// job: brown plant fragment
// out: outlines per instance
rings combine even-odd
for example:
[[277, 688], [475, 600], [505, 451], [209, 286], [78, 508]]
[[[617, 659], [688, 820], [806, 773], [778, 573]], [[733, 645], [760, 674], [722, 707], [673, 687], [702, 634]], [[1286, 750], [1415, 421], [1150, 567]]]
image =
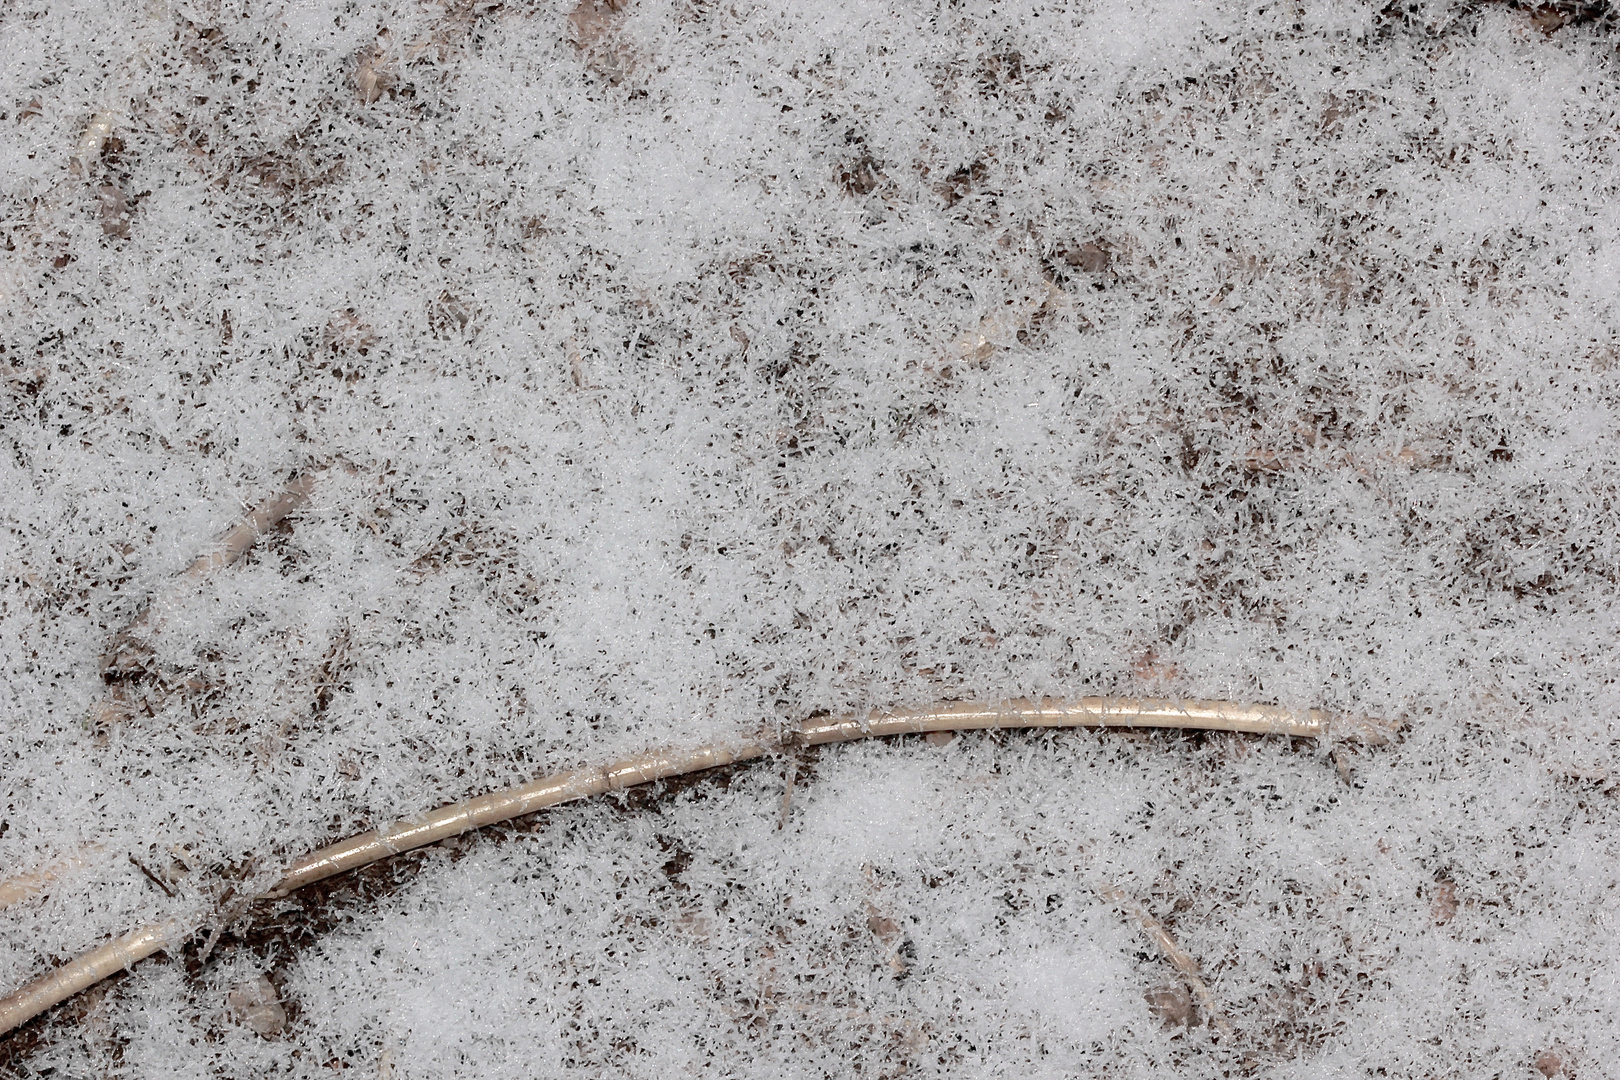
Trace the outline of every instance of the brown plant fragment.
[[369, 105], [374, 103], [397, 86], [398, 78], [394, 71], [393, 59], [388, 49], [390, 38], [385, 30], [372, 47], [357, 54], [353, 79], [357, 94], [363, 103]]
[[627, 50], [616, 42], [616, 32], [629, 5], [629, 0], [581, 0], [567, 18], [573, 30], [577, 47], [586, 55], [587, 67], [616, 85], [630, 70], [630, 56]]
[[1537, 1053], [1532, 1062], [1533, 1066], [1543, 1077], [1550, 1078], [1563, 1075], [1573, 1075], [1565, 1071], [1565, 1054], [1556, 1048], [1548, 1048]]
[[568, 17], [575, 31], [577, 44], [583, 48], [589, 48], [600, 43], [617, 25], [616, 17], [628, 7], [628, 0], [581, 0]]
[[1143, 930], [1170, 963], [1184, 977], [1186, 990], [1204, 1018], [1225, 1037], [1232, 1037], [1236, 1031], [1218, 1007], [1206, 983], [1201, 976], [1198, 962], [1179, 945], [1160, 922], [1151, 915], [1144, 906], [1129, 897], [1115, 885], [1105, 883], [1098, 890], [1098, 896], [1118, 905], [1133, 916]]
[[104, 236], [126, 239], [130, 238], [130, 215], [127, 197], [117, 185], [107, 184], [99, 187], [97, 192], [100, 222]]
[[1163, 984], [1147, 991], [1144, 998], [1151, 1014], [1164, 1028], [1191, 1027], [1198, 1022], [1196, 1011], [1191, 992], [1184, 984]]
[[961, 167], [949, 175], [939, 190], [947, 208], [954, 206], [973, 191], [989, 175], [989, 165], [981, 159], [969, 165]]
[[1180, 677], [1179, 666], [1172, 662], [1161, 660], [1155, 647], [1150, 647], [1135, 659], [1132, 666], [1133, 672], [1139, 681], [1145, 684], [1171, 682]]
[[275, 987], [265, 975], [261, 974], [257, 978], [239, 984], [230, 991], [227, 997], [227, 1003], [234, 1020], [265, 1038], [277, 1038], [285, 1029], [288, 1018]]
[[[898, 922], [885, 913], [870, 900], [867, 904], [866, 927], [884, 950], [884, 962], [895, 976], [903, 977], [910, 971], [907, 959], [908, 943]], [[869, 871], [867, 879], [871, 880], [872, 876]]]
[[330, 351], [336, 353], [352, 352], [365, 357], [377, 342], [377, 335], [374, 329], [360, 319], [354, 309], [350, 308], [331, 315], [323, 332], [323, 346]]
[[870, 902], [867, 905], [867, 916], [866, 923], [869, 931], [880, 940], [886, 943], [891, 942], [899, 937], [900, 931], [898, 924]]
[[1546, 36], [1550, 37], [1574, 18], [1573, 14], [1548, 3], [1535, 9], [1531, 13], [1529, 18], [1532, 25]]
[[1449, 880], [1443, 879], [1437, 882], [1431, 906], [1431, 911], [1436, 925], [1444, 925], [1450, 922], [1456, 915], [1459, 905], [1457, 900], [1455, 883]]
[[1081, 245], [1060, 251], [1059, 255], [1068, 266], [1093, 274], [1103, 274], [1109, 269], [1111, 261], [1110, 252], [1096, 241], [1089, 241]]
[[839, 175], [839, 182], [844, 191], [851, 196], [865, 196], [878, 188], [879, 180], [878, 163], [868, 154], [842, 168]]

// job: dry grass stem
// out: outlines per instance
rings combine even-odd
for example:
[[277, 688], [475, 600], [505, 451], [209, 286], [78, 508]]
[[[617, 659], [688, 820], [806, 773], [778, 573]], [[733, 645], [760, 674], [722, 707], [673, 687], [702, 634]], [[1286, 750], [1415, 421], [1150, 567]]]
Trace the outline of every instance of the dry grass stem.
[[[213, 550], [198, 557], [175, 580], [177, 587], [199, 582], [217, 570], [234, 564], [246, 555], [263, 535], [277, 527], [283, 520], [309, 501], [319, 469], [296, 477], [277, 493], [257, 506], [237, 524], [227, 531]], [[102, 674], [114, 677], [133, 674], [144, 669], [151, 650], [136, 638], [157, 628], [158, 621], [154, 613], [154, 603], [149, 601], [126, 627], [114, 636], [111, 647], [103, 657]]]
[[47, 1009], [181, 939], [179, 924], [173, 920], [147, 926], [109, 942], [25, 986], [20, 990], [0, 1001], [0, 1034], [9, 1031]]
[[784, 773], [784, 786], [780, 804], [777, 826], [779, 831], [785, 828], [791, 813], [793, 787], [797, 776], [798, 766], [797, 756], [789, 755]]
[[[176, 585], [199, 583], [215, 571], [238, 562], [267, 533], [308, 502], [321, 467], [298, 476], [270, 498], [261, 503], [222, 536], [215, 549], [197, 558], [175, 579]], [[114, 636], [102, 660], [102, 675], [115, 679], [136, 675], [144, 671], [152, 650], [139, 639], [159, 626], [151, 600]], [[63, 858], [43, 869], [0, 880], [0, 910], [33, 896], [63, 875], [88, 864], [89, 857], [101, 851], [101, 845], [91, 845], [77, 855]], [[111, 694], [91, 707], [91, 728], [98, 731], [126, 719], [137, 707], [122, 687], [113, 687]], [[198, 688], [188, 682], [186, 689]]]
[[1112, 884], [1107, 884], [1098, 890], [1100, 896], [1124, 908], [1138, 923], [1160, 951], [1185, 980], [1201, 1012], [1208, 1022], [1225, 1036], [1231, 1036], [1234, 1030], [1217, 1006], [1211, 992], [1201, 976], [1199, 963], [1180, 946], [1163, 926], [1139, 903]]
[[[266, 897], [279, 897], [310, 884], [418, 848], [552, 806], [806, 746], [886, 736], [978, 729], [1100, 727], [1200, 729], [1307, 737], [1350, 737], [1369, 742], [1387, 741], [1395, 726], [1365, 717], [1336, 718], [1317, 708], [1297, 712], [1277, 706], [1214, 701], [1184, 701], [1090, 697], [1074, 701], [1016, 699], [996, 704], [956, 702], [903, 711], [877, 710], [860, 716], [815, 720], [788, 731], [734, 744], [658, 751], [601, 767], [576, 770], [459, 802], [340, 841], [295, 861]], [[114, 972], [164, 947], [176, 924], [172, 922], [143, 929], [107, 944], [0, 1001], [0, 1035]], [[1129, 903], [1118, 890], [1104, 891], [1106, 897], [1126, 905], [1191, 985], [1202, 1009], [1220, 1029], [1229, 1030], [1197, 973], [1197, 965], [1144, 910]]]
[[46, 866], [31, 872], [17, 875], [0, 882], [0, 910], [36, 895], [54, 882], [74, 871], [89, 866], [92, 857], [102, 852], [102, 845], [89, 845], [76, 855], [60, 858]]

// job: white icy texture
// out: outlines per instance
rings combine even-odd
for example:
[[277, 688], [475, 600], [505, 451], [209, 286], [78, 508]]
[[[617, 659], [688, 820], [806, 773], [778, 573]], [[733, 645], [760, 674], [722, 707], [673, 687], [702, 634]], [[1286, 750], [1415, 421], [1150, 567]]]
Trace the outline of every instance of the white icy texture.
[[[1507, 6], [1155, 3], [769, 4], [633, 0], [582, 53], [568, 4], [13, 2], [0, 6], [0, 873], [33, 870], [77, 851], [88, 864], [0, 916], [0, 985], [10, 987], [119, 931], [262, 885], [290, 858], [374, 824], [554, 770], [876, 706], [1026, 694], [1145, 693], [1317, 705], [1407, 720], [1401, 745], [1352, 757], [1349, 785], [1322, 748], [1085, 734], [834, 748], [806, 768], [780, 831], [781, 762], [642, 805], [570, 807], [503, 841], [476, 838], [292, 950], [260, 957], [226, 939], [201, 975], [151, 961], [88, 1005], [35, 1028], [27, 1066], [68, 1075], [640, 1075], [1042, 1075], [1519, 1076], [1549, 1047], [1592, 1077], [1620, 1052], [1614, 924], [1620, 434], [1620, 245], [1614, 37], [1599, 25], [1543, 33]], [[1175, 977], [1127, 914], [1098, 896], [1111, 882], [1161, 917], [1203, 968], [1238, 1037], [1160, 1028], [1143, 995]], [[249, 507], [322, 465], [313, 501], [237, 565], [184, 589], [173, 578]], [[92, 724], [110, 637], [154, 596], [162, 618], [131, 717]], [[270, 1041], [231, 1021], [226, 995], [265, 969], [288, 1003], [288, 1030]], [[73, 160], [85, 125], [110, 112], [115, 140], [87, 173]], [[128, 238], [104, 232], [104, 184], [128, 200]], [[127, 857], [174, 884], [166, 898]]]

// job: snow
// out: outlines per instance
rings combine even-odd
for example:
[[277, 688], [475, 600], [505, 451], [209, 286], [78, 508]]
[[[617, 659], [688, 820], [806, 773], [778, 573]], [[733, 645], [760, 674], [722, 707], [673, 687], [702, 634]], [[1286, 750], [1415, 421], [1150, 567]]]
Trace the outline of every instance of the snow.
[[[847, 1075], [1529, 1075], [1543, 1053], [1590, 1077], [1618, 1052], [1612, 923], [1620, 448], [1614, 37], [1603, 21], [1545, 32], [1507, 5], [1068, 3], [767, 4], [634, 0], [616, 12], [555, 3], [17, 3], [0, 8], [0, 662], [0, 875], [84, 861], [0, 916], [0, 984], [10, 987], [120, 931], [177, 914], [200, 936], [10, 1038], [8, 1068], [76, 1076], [262, 1074]], [[835, 747], [643, 797], [601, 799], [422, 855], [328, 898], [240, 908], [295, 856], [373, 825], [549, 772], [883, 705], [1084, 693], [1164, 694], [1323, 707], [1405, 720], [1397, 746], [1362, 750], [1224, 737], [989, 734]], [[1179, 978], [1126, 909], [1104, 897], [1117, 886], [1194, 956], [1236, 1035], [1160, 1023], [1149, 997]], [[175, 577], [244, 513], [314, 469], [314, 498], [237, 564], [182, 587]], [[109, 688], [101, 653], [150, 598], [161, 612], [146, 675]], [[229, 1002], [265, 986], [280, 994], [284, 1028], [256, 1034]], [[116, 119], [99, 161], [74, 162], [81, 134], [104, 111]], [[126, 197], [128, 238], [103, 216], [106, 186]]]

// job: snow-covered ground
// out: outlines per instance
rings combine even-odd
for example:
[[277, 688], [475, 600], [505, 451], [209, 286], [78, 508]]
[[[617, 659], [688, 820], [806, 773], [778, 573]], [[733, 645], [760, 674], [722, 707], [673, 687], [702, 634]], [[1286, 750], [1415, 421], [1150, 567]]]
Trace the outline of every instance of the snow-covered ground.
[[[53, 880], [0, 912], [0, 991], [133, 926], [177, 914], [198, 936], [0, 1041], [3, 1065], [21, 1076], [927, 1076], [1604, 1077], [1620, 1057], [1615, 745], [1620, 733], [1620, 222], [1617, 40], [1609, 23], [1490, 3], [936, 2], [634, 0], [618, 3], [0, 2], [0, 877], [45, 870]], [[291, 858], [368, 826], [552, 771], [877, 706], [1093, 692], [1313, 705], [1404, 720], [1397, 746], [1360, 750], [1237, 736], [1003, 733], [834, 747], [645, 794], [578, 804], [414, 857], [328, 892], [243, 909]], [[313, 497], [233, 567], [180, 577], [247, 510], [311, 475]], [[1231, 1032], [1174, 1021], [1185, 986], [1128, 910], [1139, 903], [1196, 959]], [[150, 599], [123, 665], [103, 676], [103, 656]]]

